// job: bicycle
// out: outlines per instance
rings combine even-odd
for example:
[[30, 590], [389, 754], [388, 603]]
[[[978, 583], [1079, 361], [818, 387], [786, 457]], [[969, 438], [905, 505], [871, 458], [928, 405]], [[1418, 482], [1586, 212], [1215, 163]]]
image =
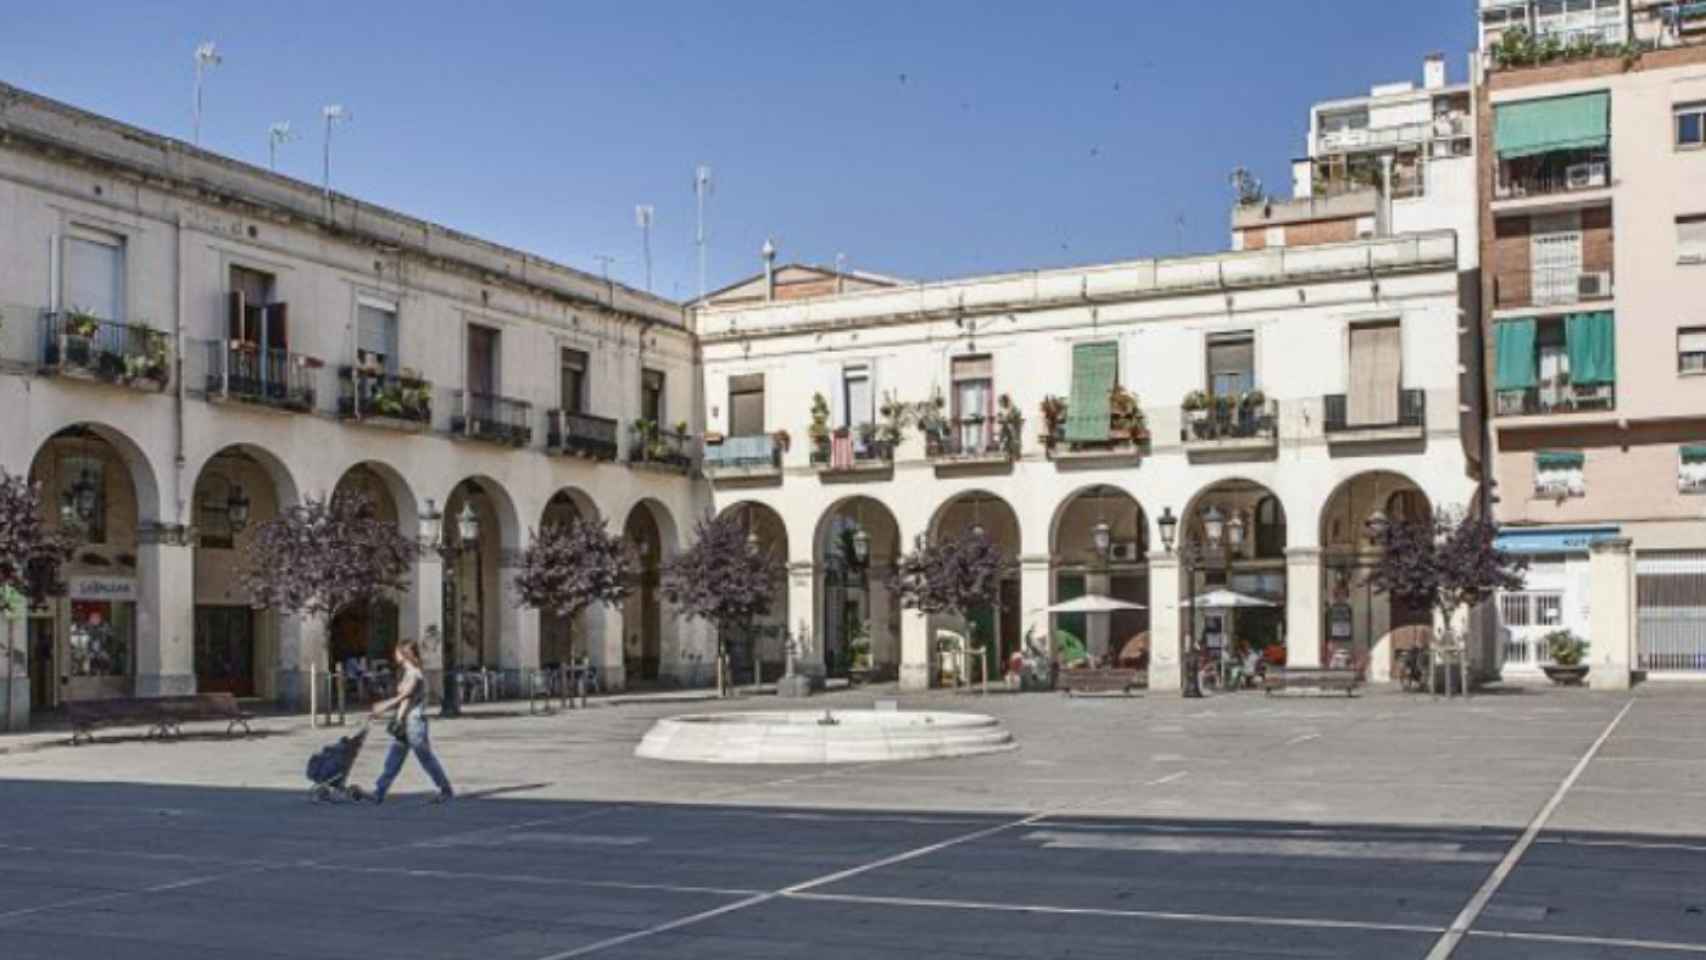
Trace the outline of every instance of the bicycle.
[[1425, 651], [1419, 647], [1410, 647], [1399, 651], [1398, 666], [1398, 677], [1402, 691], [1414, 693], [1422, 692], [1426, 687]]

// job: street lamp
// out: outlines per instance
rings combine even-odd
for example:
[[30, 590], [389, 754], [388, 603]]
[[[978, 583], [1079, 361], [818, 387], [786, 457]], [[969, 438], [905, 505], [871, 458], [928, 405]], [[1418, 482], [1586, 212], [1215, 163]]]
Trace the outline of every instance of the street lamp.
[[1364, 525], [1365, 534], [1371, 542], [1378, 543], [1388, 527], [1390, 522], [1384, 511], [1377, 507], [1369, 515], [1366, 519]]
[[1165, 552], [1171, 552], [1175, 544], [1179, 520], [1167, 506], [1157, 521]]
[[423, 547], [437, 551], [442, 542], [442, 513], [436, 509], [435, 501], [428, 497], [425, 509], [418, 515], [419, 525], [419, 539]]
[[852, 535], [852, 543], [854, 559], [861, 567], [868, 562], [870, 550], [870, 536], [862, 526], [856, 526]]
[[[460, 694], [459, 673], [464, 603], [458, 601], [456, 630], [445, 632], [450, 641], [447, 646], [444, 668], [445, 676], [444, 689], [440, 717], [460, 717]], [[445, 551], [453, 555], [453, 569], [459, 570], [461, 557], [471, 548], [475, 558], [476, 591], [480, 587], [482, 557], [477, 543], [480, 530], [480, 522], [469, 498], [465, 497], [462, 511], [456, 516], [458, 537], [453, 547], [447, 546]], [[428, 513], [435, 517], [440, 517], [430, 501]], [[461, 586], [459, 578], [456, 585], [460, 601]], [[423, 527], [428, 515], [423, 514]]]
[[[1193, 542], [1178, 545], [1178, 555], [1184, 570], [1187, 591], [1190, 595], [1186, 627], [1188, 639], [1183, 696], [1187, 698], [1201, 698], [1203, 694], [1199, 682], [1200, 656], [1195, 629], [1196, 589], [1195, 576], [1197, 568], [1202, 565], [1223, 562], [1227, 556], [1223, 547], [1230, 532], [1232, 548], [1242, 545], [1245, 529], [1244, 521], [1235, 512], [1230, 522], [1218, 508], [1211, 504], [1201, 512], [1200, 517], [1206, 543]], [[1167, 507], [1158, 521], [1165, 549], [1172, 551], [1176, 542], [1178, 520]]]
[[85, 468], [62, 497], [60, 515], [62, 525], [78, 532], [85, 531], [93, 519], [98, 503], [98, 491], [90, 471]]
[[240, 484], [232, 483], [226, 506], [226, 513], [228, 526], [233, 534], [240, 533], [248, 524], [250, 517], [251, 501]]
[[1104, 561], [1108, 558], [1111, 547], [1111, 528], [1106, 520], [1098, 520], [1092, 529], [1092, 539], [1094, 547], [1097, 553]]

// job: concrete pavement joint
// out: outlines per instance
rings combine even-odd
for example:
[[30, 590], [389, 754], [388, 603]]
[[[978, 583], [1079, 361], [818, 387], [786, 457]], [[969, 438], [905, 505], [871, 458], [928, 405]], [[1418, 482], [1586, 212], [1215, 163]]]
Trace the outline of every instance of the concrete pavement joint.
[[1427, 956], [1425, 960], [1449, 960], [1499, 889], [1511, 874], [1572, 788], [1633, 707], [1635, 700], [1630, 698], [1576, 764], [1548, 801], [1543, 806], [1520, 837], [1478, 890]]

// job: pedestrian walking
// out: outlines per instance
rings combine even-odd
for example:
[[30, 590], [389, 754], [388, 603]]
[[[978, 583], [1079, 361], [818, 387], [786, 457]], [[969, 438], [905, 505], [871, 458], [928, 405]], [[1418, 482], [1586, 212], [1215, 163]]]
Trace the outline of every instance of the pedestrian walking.
[[371, 794], [360, 792], [360, 797], [382, 804], [411, 751], [439, 790], [434, 802], [443, 803], [455, 796], [450, 781], [431, 748], [425, 710], [426, 688], [418, 645], [412, 639], [397, 643], [394, 656], [400, 675], [396, 695], [373, 704], [370, 718], [379, 719], [391, 710], [395, 712], [387, 727], [393, 739], [382, 771]]

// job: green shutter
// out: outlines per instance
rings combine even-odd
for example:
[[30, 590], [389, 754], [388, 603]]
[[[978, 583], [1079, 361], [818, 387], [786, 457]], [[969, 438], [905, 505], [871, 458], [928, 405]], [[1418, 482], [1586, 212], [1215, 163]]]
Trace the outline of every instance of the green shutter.
[[1580, 452], [1564, 451], [1540, 451], [1535, 454], [1537, 468], [1544, 470], [1557, 470], [1582, 469], [1585, 463], [1585, 454]]
[[1608, 312], [1585, 313], [1566, 316], [1566, 344], [1569, 360], [1570, 381], [1574, 384], [1589, 386], [1616, 383], [1616, 331], [1612, 313]]
[[1110, 394], [1117, 383], [1117, 344], [1112, 342], [1077, 344], [1073, 352], [1073, 371], [1065, 438], [1069, 442], [1103, 442], [1108, 439], [1110, 426]]
[[1495, 324], [1495, 351], [1496, 355], [1495, 390], [1526, 390], [1537, 386], [1537, 358], [1535, 348], [1535, 320], [1527, 319], [1502, 321]]
[[1505, 160], [1559, 151], [1604, 148], [1609, 144], [1609, 121], [1610, 95], [1607, 91], [1571, 96], [1504, 104], [1495, 107], [1495, 145], [1497, 154]]
[[1680, 449], [1681, 461], [1688, 464], [1706, 463], [1706, 443], [1683, 444]]

